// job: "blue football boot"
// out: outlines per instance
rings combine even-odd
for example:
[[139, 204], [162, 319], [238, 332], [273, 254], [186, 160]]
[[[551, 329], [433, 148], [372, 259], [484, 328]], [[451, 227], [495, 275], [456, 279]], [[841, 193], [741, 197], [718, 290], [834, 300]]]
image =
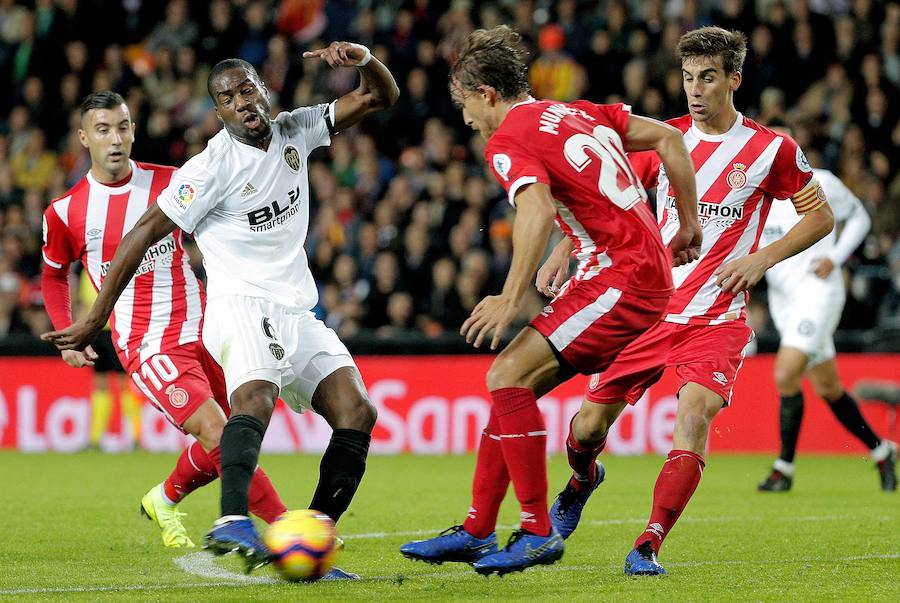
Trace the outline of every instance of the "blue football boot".
[[262, 541], [253, 523], [249, 518], [242, 516], [227, 516], [215, 521], [213, 528], [204, 536], [204, 547], [217, 555], [223, 555], [237, 550], [244, 559], [247, 565], [247, 574], [271, 561], [271, 553]]
[[551, 528], [550, 534], [546, 536], [538, 536], [522, 530], [515, 531], [511, 536], [505, 549], [485, 557], [473, 564], [474, 569], [481, 575], [497, 574], [501, 576], [507, 573], [522, 571], [527, 568], [536, 565], [550, 565], [562, 558], [564, 551], [564, 541], [555, 528]]
[[400, 547], [401, 554], [410, 559], [436, 564], [447, 562], [456, 562], [473, 563], [486, 556], [497, 552], [496, 534], [492, 533], [485, 538], [478, 538], [470, 534], [460, 524], [449, 528], [436, 537], [425, 540], [408, 542]]
[[571, 480], [558, 495], [551, 508], [550, 513], [551, 523], [563, 539], [567, 539], [577, 528], [585, 505], [592, 494], [605, 479], [605, 468], [600, 461], [596, 461], [596, 473], [594, 481], [578, 490], [572, 487]]
[[665, 575], [666, 571], [659, 563], [656, 555], [651, 546], [649, 541], [645, 541], [631, 551], [626, 558], [624, 570], [625, 574], [630, 576], [649, 575]]
[[335, 567], [334, 567], [320, 579], [329, 581], [336, 580], [359, 580], [360, 576], [354, 573], [348, 572]]

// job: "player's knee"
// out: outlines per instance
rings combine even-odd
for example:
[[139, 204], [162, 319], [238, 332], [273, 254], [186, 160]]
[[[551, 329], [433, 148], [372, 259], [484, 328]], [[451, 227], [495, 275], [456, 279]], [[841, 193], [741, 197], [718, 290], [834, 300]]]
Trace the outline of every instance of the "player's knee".
[[574, 438], [579, 444], [586, 445], [593, 444], [601, 441], [607, 435], [609, 426], [600, 421], [575, 421], [572, 426], [572, 434]]
[[224, 414], [220, 411], [217, 413], [212, 412], [204, 413], [197, 413], [184, 425], [185, 429], [194, 436], [203, 448], [208, 451], [219, 446], [222, 434], [226, 421]]
[[840, 399], [843, 393], [843, 389], [840, 383], [836, 382], [818, 383], [813, 382], [813, 387], [816, 394], [830, 404], [835, 402]]
[[799, 374], [795, 371], [789, 368], [775, 365], [774, 377], [777, 389], [781, 395], [791, 395], [796, 393], [800, 390], [802, 377], [802, 373]]
[[367, 433], [371, 433], [377, 419], [377, 410], [373, 404], [366, 398], [361, 396], [350, 404], [347, 409], [343, 412], [339, 422], [343, 424], [342, 428], [352, 429]]
[[276, 399], [274, 395], [274, 388], [258, 388], [242, 392], [238, 391], [232, 396], [231, 415], [246, 415], [251, 416], [259, 420], [265, 425], [267, 425], [273, 411]]
[[577, 413], [573, 419], [571, 427], [572, 435], [576, 441], [583, 445], [593, 444], [599, 442], [605, 438], [615, 418], [607, 415], [609, 414], [602, 411], [606, 409], [598, 408], [595, 411], [593, 408], [587, 409], [583, 408]]
[[518, 387], [522, 386], [517, 364], [508, 354], [502, 353], [493, 361], [486, 377], [487, 386], [489, 391], [510, 387]]

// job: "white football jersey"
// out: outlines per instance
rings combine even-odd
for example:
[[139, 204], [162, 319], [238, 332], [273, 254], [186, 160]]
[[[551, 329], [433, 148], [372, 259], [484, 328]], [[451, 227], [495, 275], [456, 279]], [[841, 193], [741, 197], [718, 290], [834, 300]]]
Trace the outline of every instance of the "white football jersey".
[[[813, 273], [812, 263], [817, 259], [827, 257], [839, 268], [862, 241], [869, 229], [870, 219], [860, 200], [829, 170], [814, 168], [814, 175], [824, 190], [834, 215], [836, 225], [845, 224], [840, 236], [836, 234], [837, 228], [805, 250], [775, 265], [766, 273], [767, 281], [774, 286], [792, 287], [799, 279]], [[768, 245], [784, 236], [801, 219], [790, 202], [775, 201], [766, 220], [759, 247]], [[832, 271], [827, 280], [834, 281], [836, 286], [843, 286], [840, 269]]]
[[316, 304], [318, 296], [304, 248], [309, 219], [308, 155], [317, 147], [331, 144], [326, 115], [331, 107], [323, 104], [280, 113], [272, 122], [272, 138], [267, 151], [234, 140], [224, 129], [210, 140], [206, 149], [191, 159], [173, 175], [170, 183], [157, 200], [160, 209], [185, 232], [193, 233], [204, 258], [204, 264], [208, 277], [208, 295], [210, 299], [231, 294], [263, 298], [299, 310], [308, 310]]

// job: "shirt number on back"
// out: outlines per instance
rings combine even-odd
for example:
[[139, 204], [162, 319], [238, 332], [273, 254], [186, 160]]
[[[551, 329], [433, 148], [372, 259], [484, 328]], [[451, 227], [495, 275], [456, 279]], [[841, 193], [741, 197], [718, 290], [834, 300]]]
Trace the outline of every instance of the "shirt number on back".
[[169, 357], [164, 354], [157, 354], [151, 358], [148, 362], [142, 365], [140, 369], [141, 374], [145, 379], [149, 380], [157, 391], [161, 391], [164, 383], [169, 383], [173, 381], [178, 377], [179, 373], [178, 369]]
[[571, 166], [578, 172], [583, 172], [592, 162], [594, 158], [585, 151], [590, 150], [600, 159], [598, 188], [600, 193], [609, 198], [612, 203], [623, 210], [628, 210], [639, 202], [646, 200], [646, 194], [634, 175], [616, 132], [607, 126], [597, 125], [591, 135], [580, 133], [574, 135], [567, 139], [564, 145], [564, 155]]

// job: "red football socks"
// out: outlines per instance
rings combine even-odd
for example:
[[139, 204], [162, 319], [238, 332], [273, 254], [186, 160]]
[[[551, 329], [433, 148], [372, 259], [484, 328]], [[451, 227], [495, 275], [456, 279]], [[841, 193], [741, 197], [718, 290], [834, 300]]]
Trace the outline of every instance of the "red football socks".
[[569, 484], [577, 491], [591, 483], [596, 479], [596, 459], [605, 447], [606, 440], [605, 436], [598, 444], [581, 445], [574, 437], [572, 427], [575, 417], [570, 422], [569, 433], [566, 442], [567, 459], [574, 474]]
[[638, 538], [635, 543], [635, 549], [643, 542], [649, 541], [654, 551], [658, 553], [665, 538], [669, 533], [691, 498], [699, 483], [705, 463], [702, 457], [692, 452], [683, 450], [671, 450], [655, 484], [652, 509], [647, 528]]
[[172, 472], [164, 482], [164, 490], [167, 498], [173, 503], [177, 503], [190, 493], [199, 488], [217, 479], [218, 473], [215, 465], [197, 441], [193, 441], [181, 454]]
[[549, 535], [551, 527], [547, 505], [546, 428], [533, 391], [526, 388], [501, 388], [491, 392], [493, 410], [497, 415], [500, 428], [501, 448], [514, 490], [521, 507], [521, 528], [529, 532], [541, 536]]
[[285, 513], [287, 509], [264, 470], [259, 465], [253, 475], [250, 485], [248, 501], [250, 511], [258, 517], [267, 523], [273, 523], [281, 514]]
[[[276, 518], [287, 510], [281, 499], [267, 475], [258, 465], [252, 476], [248, 496], [248, 507], [251, 512], [268, 523], [272, 523]], [[221, 449], [217, 447], [207, 453], [219, 470], [221, 466]]]
[[497, 515], [508, 488], [510, 479], [502, 452], [499, 421], [495, 409], [492, 405], [489, 421], [483, 432], [479, 446], [472, 490], [472, 503], [463, 526], [468, 533], [478, 538], [485, 538], [495, 530]]

